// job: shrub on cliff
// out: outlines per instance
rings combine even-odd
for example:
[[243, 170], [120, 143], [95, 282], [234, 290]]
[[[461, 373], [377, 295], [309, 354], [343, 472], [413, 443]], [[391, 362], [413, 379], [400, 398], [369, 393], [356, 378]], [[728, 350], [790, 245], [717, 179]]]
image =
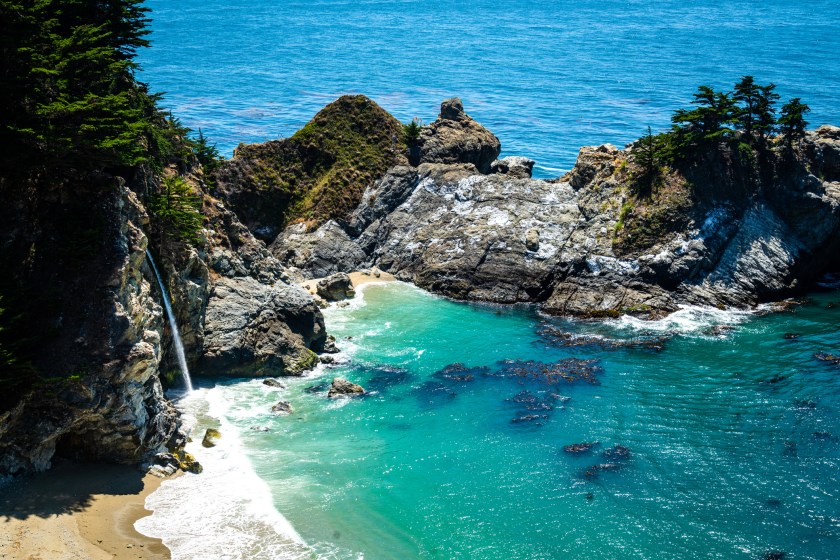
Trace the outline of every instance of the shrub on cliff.
[[193, 192], [192, 187], [178, 176], [164, 178], [158, 192], [150, 197], [149, 209], [161, 234], [169, 238], [190, 242], [196, 242], [199, 238], [199, 233], [203, 223], [203, 217], [200, 210], [201, 206], [201, 196]]

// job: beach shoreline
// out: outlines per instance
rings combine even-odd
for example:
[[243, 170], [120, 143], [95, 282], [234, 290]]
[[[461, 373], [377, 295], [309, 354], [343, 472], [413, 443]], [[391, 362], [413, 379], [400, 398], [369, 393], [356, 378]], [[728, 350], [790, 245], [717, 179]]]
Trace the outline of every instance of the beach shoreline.
[[25, 478], [10, 481], [0, 486], [0, 559], [42, 559], [59, 560], [84, 558], [93, 560], [118, 559], [167, 560], [171, 558], [170, 551], [161, 541], [141, 534], [134, 527], [135, 521], [152, 513], [144, 507], [146, 497], [157, 489], [163, 481], [132, 466], [75, 463], [68, 461], [58, 461], [50, 471]]
[[[393, 282], [397, 280], [392, 274], [377, 269], [374, 271], [355, 271], [348, 273], [353, 288], [357, 290], [361, 287], [369, 284]], [[325, 278], [314, 278], [297, 283], [312, 295], [317, 295], [317, 284]]]

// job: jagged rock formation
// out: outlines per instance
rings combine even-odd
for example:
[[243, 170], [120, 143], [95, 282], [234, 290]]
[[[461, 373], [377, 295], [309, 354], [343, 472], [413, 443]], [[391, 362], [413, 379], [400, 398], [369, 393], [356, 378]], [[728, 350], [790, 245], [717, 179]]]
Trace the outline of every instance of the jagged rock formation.
[[422, 128], [417, 144], [420, 150], [420, 163], [442, 163], [446, 164], [461, 163], [473, 164], [482, 173], [489, 173], [492, 164], [501, 151], [501, 145], [498, 139], [488, 130], [476, 122], [465, 113], [460, 98], [455, 98], [443, 101], [438, 119], [430, 125]]
[[406, 162], [401, 123], [364, 95], [342, 97], [325, 107], [302, 129], [289, 138], [260, 144], [238, 146], [231, 160], [224, 162], [216, 177], [219, 195], [258, 238], [268, 241], [273, 240], [283, 227], [296, 220], [316, 226], [330, 219], [342, 220], [355, 208], [364, 190], [393, 165]]
[[[3, 197], [32, 222], [7, 217], [3, 225], [20, 227], [15, 237], [5, 237], [11, 245], [30, 244], [46, 253], [32, 257], [32, 283], [41, 289], [52, 280], [64, 290], [50, 303], [59, 309], [57, 330], [42, 348], [40, 367], [57, 377], [37, 380], [29, 390], [20, 387], [17, 401], [0, 408], [0, 474], [12, 474], [49, 468], [53, 454], [122, 463], [134, 463], [149, 459], [156, 453], [184, 445], [178, 414], [164, 397], [157, 369], [161, 359], [162, 310], [150, 283], [145, 254], [148, 240], [143, 231], [149, 217], [135, 195], [118, 179], [101, 177], [87, 180], [92, 184], [75, 187], [77, 200], [93, 205], [92, 217], [104, 227], [84, 258], [85, 270], [71, 269], [76, 277], [56, 279], [55, 274], [66, 270], [46, 270], [79, 255], [53, 256], [53, 242], [38, 229], [42, 219], [53, 218], [55, 225], [65, 223], [59, 217], [76, 210], [65, 206], [60, 199], [39, 201], [39, 207], [29, 207], [8, 190]], [[8, 254], [14, 258], [15, 250], [7, 245]], [[32, 229], [24, 230], [21, 224], [28, 223]], [[56, 320], [45, 314], [43, 321]], [[26, 214], [36, 212], [39, 218]]]
[[[191, 354], [200, 373], [224, 375], [298, 375], [318, 362], [315, 353], [321, 351], [326, 338], [323, 317], [309, 294], [292, 281], [286, 270], [221, 201], [206, 196], [204, 213], [209, 219], [205, 231], [206, 241], [195, 254], [191, 253], [184, 270], [206, 269], [207, 273], [186, 275], [204, 279], [204, 299], [192, 297], [182, 290], [186, 323], [194, 325], [196, 345]], [[182, 276], [181, 286], [190, 287], [190, 281]]]
[[[837, 248], [840, 230], [839, 128], [823, 127], [809, 133], [791, 161], [780, 159], [773, 180], [756, 179], [733, 154], [720, 154], [686, 173], [670, 170], [662, 185], [646, 198], [635, 195], [628, 151], [608, 145], [582, 148], [574, 169], [563, 178], [548, 181], [531, 179], [529, 160], [480, 157], [488, 137], [477, 130], [472, 141], [449, 139], [453, 129], [470, 136], [461, 104], [448, 101], [442, 106], [440, 119], [420, 133], [427, 150], [423, 158], [446, 163], [422, 163], [417, 167], [395, 166], [366, 190], [358, 207], [343, 224], [330, 223], [311, 233], [290, 228], [272, 244], [272, 252], [310, 278], [315, 271], [345, 271], [374, 265], [416, 285], [453, 297], [498, 302], [541, 302], [547, 312], [598, 317], [630, 313], [653, 317], [685, 303], [745, 307], [788, 296], [839, 264]], [[304, 255], [318, 255], [311, 262]]]

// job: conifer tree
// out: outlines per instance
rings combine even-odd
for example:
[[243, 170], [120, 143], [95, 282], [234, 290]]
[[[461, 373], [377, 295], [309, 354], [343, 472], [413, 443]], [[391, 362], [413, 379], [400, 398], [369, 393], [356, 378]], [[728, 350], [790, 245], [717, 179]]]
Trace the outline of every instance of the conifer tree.
[[758, 134], [760, 146], [765, 146], [767, 137], [772, 133], [776, 123], [775, 112], [776, 114], [775, 104], [781, 96], [774, 92], [776, 85], [771, 83], [765, 86], [759, 86], [756, 110], [756, 118], [754, 128]]
[[0, 46], [3, 58], [3, 83], [0, 90], [0, 110], [5, 115], [0, 127], [0, 141], [10, 148], [1, 155], [0, 167], [14, 167], [28, 164], [50, 168], [72, 167], [93, 168], [133, 165], [145, 157], [144, 142], [157, 110], [145, 87], [134, 80], [134, 57], [138, 48], [146, 45], [146, 9], [140, 0], [4, 0], [0, 4]]
[[748, 143], [752, 143], [754, 126], [758, 105], [758, 101], [760, 93], [758, 84], [755, 83], [753, 76], [744, 76], [735, 86], [733, 98], [736, 102], [743, 103], [743, 107], [738, 113], [738, 122], [742, 126], [747, 138]]
[[801, 98], [793, 98], [781, 108], [781, 113], [778, 121], [779, 131], [784, 137], [786, 145], [788, 149], [792, 148], [794, 141], [798, 141], [804, 138], [807, 125], [804, 115], [811, 111], [808, 105], [801, 103]]

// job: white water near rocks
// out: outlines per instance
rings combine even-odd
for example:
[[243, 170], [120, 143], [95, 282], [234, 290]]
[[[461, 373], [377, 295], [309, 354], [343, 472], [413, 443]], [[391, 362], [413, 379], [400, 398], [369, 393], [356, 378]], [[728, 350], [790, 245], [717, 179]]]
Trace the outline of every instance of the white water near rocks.
[[146, 254], [161, 291], [163, 301], [172, 333], [173, 343], [186, 391], [191, 392], [192, 386], [183, 346], [180, 335], [168, 295], [163, 283], [162, 278], [150, 252], [147, 248]]

